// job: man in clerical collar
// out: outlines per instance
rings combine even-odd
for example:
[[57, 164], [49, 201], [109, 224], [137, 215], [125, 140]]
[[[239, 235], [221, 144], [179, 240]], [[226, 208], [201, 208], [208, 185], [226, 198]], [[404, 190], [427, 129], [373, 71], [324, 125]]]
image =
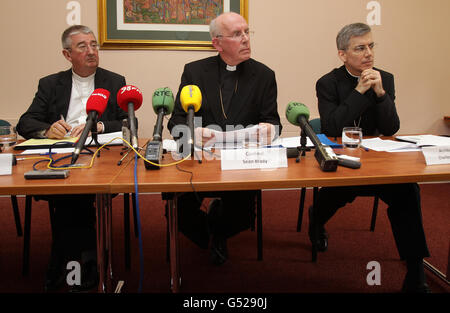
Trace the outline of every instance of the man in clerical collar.
[[[106, 133], [120, 131], [122, 126], [122, 120], [127, 118], [127, 114], [117, 106], [117, 92], [126, 84], [124, 76], [118, 74], [99, 67], [98, 43], [91, 29], [83, 25], [74, 25], [67, 28], [61, 36], [63, 56], [72, 64], [70, 69], [49, 75], [40, 79], [35, 97], [27, 111], [21, 116], [17, 125], [18, 133], [25, 138], [42, 138], [61, 139], [66, 136], [77, 137], [82, 133], [86, 123], [86, 107], [87, 99], [96, 88], [102, 88], [108, 90], [110, 94], [107, 105], [96, 126], [99, 133]], [[66, 282], [66, 265], [72, 261], [81, 261], [81, 285], [71, 286], [75, 290], [86, 290], [96, 287], [98, 276], [96, 269], [96, 244], [94, 195], [85, 195], [66, 195], [34, 196], [38, 200], [49, 200], [54, 211], [51, 255], [44, 285], [44, 291], [55, 291], [63, 287]]]
[[[185, 65], [173, 113], [167, 127], [171, 130], [177, 125], [186, 124], [186, 113], [182, 108], [179, 95], [185, 85], [197, 85], [202, 93], [202, 103], [200, 108], [194, 115], [201, 119], [201, 124], [196, 129], [195, 133], [202, 143], [212, 143], [215, 139], [209, 128], [219, 129], [223, 131], [257, 125], [259, 137], [268, 143], [281, 132], [281, 124], [277, 109], [277, 86], [274, 72], [265, 65], [251, 58], [250, 31], [246, 20], [239, 14], [228, 12], [220, 15], [210, 22], [210, 33], [213, 44], [219, 55], [192, 62]], [[256, 191], [245, 191], [227, 192], [216, 192], [217, 199], [211, 203], [207, 214], [200, 209], [201, 202], [206, 195], [202, 193], [187, 193], [178, 201], [179, 230], [201, 247], [208, 248], [211, 239], [211, 261], [215, 264], [221, 264], [227, 260], [226, 239], [253, 225]]]
[[[326, 135], [332, 137], [340, 137], [345, 126], [356, 126], [361, 128], [364, 136], [374, 136], [379, 135], [392, 136], [399, 130], [400, 122], [395, 105], [394, 75], [374, 67], [374, 43], [371, 28], [364, 23], [353, 23], [342, 28], [336, 38], [338, 56], [344, 64], [321, 77], [316, 83], [316, 87], [321, 124], [321, 131]], [[316, 205], [309, 208], [310, 225], [309, 232], [310, 239], [318, 251], [325, 252], [328, 248], [328, 234], [325, 229], [326, 224], [338, 210], [359, 196], [376, 196], [388, 205], [387, 211], [395, 241], [401, 259], [405, 261], [407, 270], [402, 288], [403, 292], [430, 292], [424, 275], [423, 258], [429, 256], [422, 220], [419, 185], [415, 183], [329, 187], [320, 188]], [[374, 251], [378, 247], [374, 244]]]

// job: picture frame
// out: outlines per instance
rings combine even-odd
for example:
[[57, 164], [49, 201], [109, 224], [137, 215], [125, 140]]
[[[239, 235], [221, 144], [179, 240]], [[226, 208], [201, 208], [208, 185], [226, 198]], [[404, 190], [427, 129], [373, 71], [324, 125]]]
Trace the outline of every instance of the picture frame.
[[[98, 33], [100, 49], [123, 49], [186, 50], [214, 50], [209, 33], [209, 21], [222, 11], [231, 11], [241, 14], [248, 21], [248, 0], [165, 0], [98, 0]], [[170, 7], [177, 3], [183, 3], [176, 8]], [[192, 5], [185, 9], [187, 4]]]

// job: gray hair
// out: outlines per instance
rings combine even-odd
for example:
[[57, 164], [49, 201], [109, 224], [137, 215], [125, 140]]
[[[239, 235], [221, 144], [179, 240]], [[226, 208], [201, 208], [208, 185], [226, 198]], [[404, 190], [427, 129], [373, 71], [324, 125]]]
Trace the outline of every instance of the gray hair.
[[217, 20], [220, 15], [219, 15], [210, 22], [209, 29], [210, 35], [212, 40], [214, 38], [221, 33], [221, 28], [217, 22]]
[[92, 33], [95, 36], [93, 32], [89, 27], [82, 25], [72, 25], [63, 32], [61, 39], [63, 49], [67, 49], [71, 48], [72, 40], [71, 41], [71, 36], [81, 33], [88, 34]]
[[349, 46], [349, 42], [352, 37], [358, 36], [362, 36], [370, 32], [371, 32], [371, 28], [367, 24], [361, 23], [355, 23], [344, 26], [341, 30], [340, 30], [336, 38], [337, 49], [340, 50], [347, 50]]

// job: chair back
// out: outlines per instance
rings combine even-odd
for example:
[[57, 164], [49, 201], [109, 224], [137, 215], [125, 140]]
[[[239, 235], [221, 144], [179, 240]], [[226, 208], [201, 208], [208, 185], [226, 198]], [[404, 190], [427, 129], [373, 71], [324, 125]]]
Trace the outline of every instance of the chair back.
[[11, 126], [11, 125], [8, 121], [0, 119], [0, 126]]
[[311, 120], [310, 119], [309, 123], [311, 127], [316, 134], [320, 134], [321, 132], [321, 125], [320, 118], [316, 118]]

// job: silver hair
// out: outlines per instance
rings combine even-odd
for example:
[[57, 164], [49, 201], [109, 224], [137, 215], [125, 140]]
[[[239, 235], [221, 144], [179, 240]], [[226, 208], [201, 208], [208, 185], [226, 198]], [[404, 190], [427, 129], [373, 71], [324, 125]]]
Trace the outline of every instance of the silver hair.
[[235, 13], [237, 12], [233, 12], [229, 11], [231, 12], [224, 12], [214, 18], [210, 23], [209, 28], [211, 39], [215, 38], [216, 37], [222, 33], [223, 29], [223, 21], [219, 21], [219, 18], [223, 15], [236, 15], [240, 16], [242, 15]]
[[95, 38], [95, 36], [93, 32], [89, 27], [82, 25], [72, 25], [63, 32], [61, 39], [63, 49], [67, 49], [71, 48], [72, 40], [71, 41], [71, 36], [81, 33], [86, 34], [93, 34]]
[[349, 46], [349, 42], [352, 37], [358, 36], [362, 36], [370, 32], [371, 32], [371, 28], [367, 24], [361, 23], [355, 23], [344, 26], [341, 30], [340, 30], [336, 38], [337, 49], [340, 50], [347, 50]]
[[221, 31], [221, 25], [220, 27], [218, 22], [217, 24], [217, 20], [220, 15], [219, 15], [210, 22], [209, 29], [210, 34], [211, 38], [212, 39], [216, 37], [218, 35], [220, 35]]

